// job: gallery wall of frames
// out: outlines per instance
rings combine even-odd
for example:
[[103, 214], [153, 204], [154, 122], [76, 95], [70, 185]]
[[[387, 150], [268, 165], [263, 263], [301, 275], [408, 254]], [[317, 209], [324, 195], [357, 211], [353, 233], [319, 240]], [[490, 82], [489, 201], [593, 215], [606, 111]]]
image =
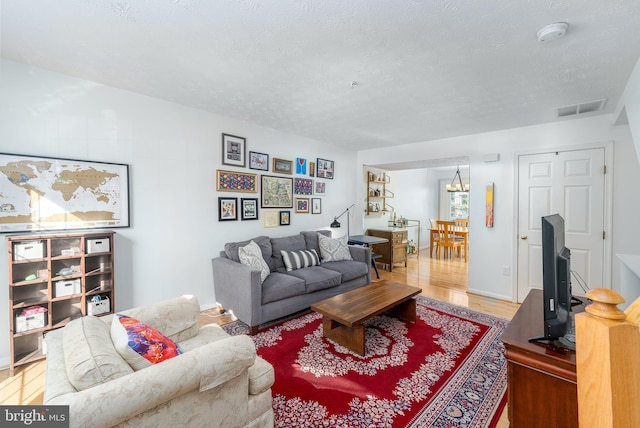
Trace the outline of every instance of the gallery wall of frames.
[[262, 221], [264, 227], [268, 228], [291, 225], [292, 216], [300, 214], [322, 214], [322, 196], [326, 195], [326, 180], [334, 179], [335, 167], [333, 160], [319, 158], [311, 159], [301, 158], [285, 159], [258, 152], [248, 150], [246, 138], [228, 134], [222, 134], [222, 161], [223, 169], [216, 170], [216, 190], [220, 193], [218, 197], [218, 221]]

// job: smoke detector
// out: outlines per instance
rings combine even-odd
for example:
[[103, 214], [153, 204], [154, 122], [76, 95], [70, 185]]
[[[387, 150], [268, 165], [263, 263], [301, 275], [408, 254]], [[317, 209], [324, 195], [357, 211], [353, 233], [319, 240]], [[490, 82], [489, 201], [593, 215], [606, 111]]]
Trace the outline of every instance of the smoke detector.
[[563, 22], [557, 22], [546, 26], [539, 30], [537, 34], [538, 41], [542, 43], [547, 43], [557, 39], [565, 35], [568, 28], [568, 24]]

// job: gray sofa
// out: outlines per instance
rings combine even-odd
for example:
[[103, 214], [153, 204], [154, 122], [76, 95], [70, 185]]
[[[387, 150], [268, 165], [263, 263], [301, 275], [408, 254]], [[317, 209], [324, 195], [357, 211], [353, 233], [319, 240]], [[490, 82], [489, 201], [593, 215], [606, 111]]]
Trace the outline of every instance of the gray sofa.
[[330, 231], [306, 231], [299, 234], [278, 238], [260, 236], [252, 239], [260, 248], [262, 256], [271, 271], [262, 284], [259, 271], [241, 263], [237, 249], [248, 244], [251, 240], [225, 244], [225, 250], [220, 252], [220, 256], [212, 259], [215, 294], [216, 300], [226, 309], [231, 309], [236, 317], [251, 327], [252, 335], [257, 332], [260, 325], [308, 308], [314, 303], [362, 286], [371, 283], [371, 253], [369, 248], [358, 246], [348, 246], [353, 260], [323, 262], [318, 266], [305, 267], [287, 272], [280, 250], [297, 251], [314, 249], [320, 257], [318, 232], [330, 237]]

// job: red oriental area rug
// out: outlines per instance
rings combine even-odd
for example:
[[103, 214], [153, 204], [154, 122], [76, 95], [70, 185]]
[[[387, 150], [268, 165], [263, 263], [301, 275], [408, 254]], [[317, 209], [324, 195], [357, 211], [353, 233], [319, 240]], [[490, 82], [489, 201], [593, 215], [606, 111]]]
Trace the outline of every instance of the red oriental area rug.
[[[382, 314], [366, 322], [366, 352], [364, 358], [323, 337], [321, 315], [312, 312], [275, 324], [253, 336], [258, 354], [275, 366], [276, 381], [272, 389], [276, 426], [281, 427], [495, 427], [506, 403], [506, 364], [500, 337], [507, 324], [506, 320], [417, 295], [417, 321], [413, 325]], [[244, 334], [249, 331], [245, 324], [237, 321], [223, 326], [230, 334]]]

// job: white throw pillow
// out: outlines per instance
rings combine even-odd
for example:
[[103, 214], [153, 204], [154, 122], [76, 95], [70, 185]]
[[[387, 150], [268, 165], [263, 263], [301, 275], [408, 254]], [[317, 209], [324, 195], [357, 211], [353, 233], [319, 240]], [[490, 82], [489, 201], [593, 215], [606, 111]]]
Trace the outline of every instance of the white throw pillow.
[[353, 260], [347, 244], [348, 238], [346, 235], [337, 239], [333, 239], [318, 233], [320, 251], [323, 262]]
[[263, 258], [260, 248], [253, 240], [250, 243], [243, 247], [238, 248], [238, 254], [241, 264], [247, 265], [251, 267], [255, 270], [260, 270], [261, 276], [261, 284], [265, 280], [270, 273], [269, 267]]

